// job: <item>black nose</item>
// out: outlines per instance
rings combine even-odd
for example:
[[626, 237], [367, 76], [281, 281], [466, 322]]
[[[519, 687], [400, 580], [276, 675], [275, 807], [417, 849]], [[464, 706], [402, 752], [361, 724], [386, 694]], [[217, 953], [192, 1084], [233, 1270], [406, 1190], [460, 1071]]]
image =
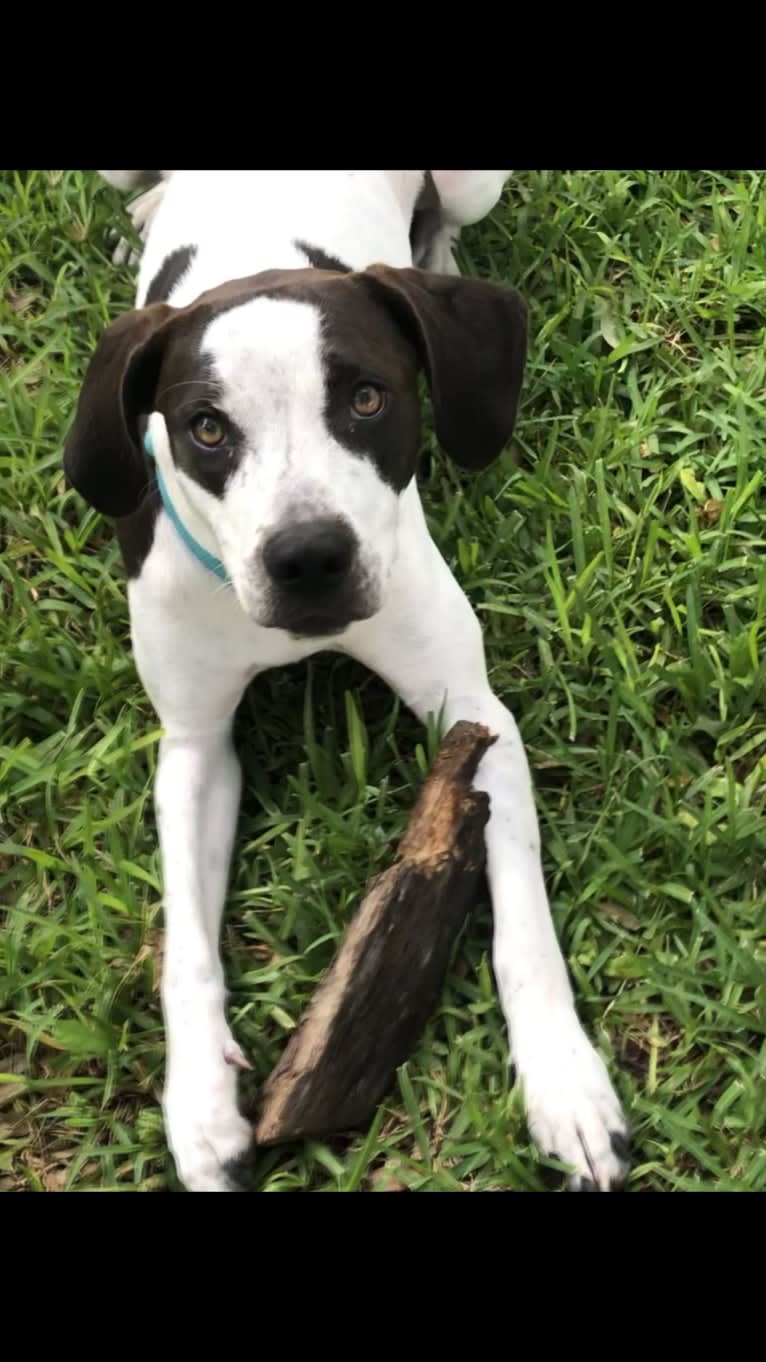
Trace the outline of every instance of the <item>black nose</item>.
[[283, 590], [306, 596], [317, 595], [339, 586], [347, 576], [355, 554], [355, 540], [350, 530], [336, 520], [315, 520], [277, 531], [266, 541], [263, 551], [265, 566], [272, 580]]

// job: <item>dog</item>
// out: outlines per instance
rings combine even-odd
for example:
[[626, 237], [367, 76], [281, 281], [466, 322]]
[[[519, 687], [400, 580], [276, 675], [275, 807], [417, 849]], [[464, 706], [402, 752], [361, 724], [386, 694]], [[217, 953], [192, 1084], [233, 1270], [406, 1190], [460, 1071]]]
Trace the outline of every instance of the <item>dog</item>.
[[604, 1064], [582, 1029], [547, 901], [530, 771], [515, 720], [489, 686], [478, 619], [429, 535], [414, 476], [420, 442], [419, 375], [429, 384], [436, 437], [446, 453], [464, 469], [482, 470], [500, 455], [514, 428], [526, 357], [527, 310], [516, 290], [460, 275], [452, 253], [460, 231], [495, 207], [510, 171], [111, 171], [102, 175], [122, 189], [151, 185], [135, 217], [144, 239], [135, 309], [108, 325], [89, 363], [63, 457], [68, 481], [98, 511], [114, 519], [126, 569], [133, 649], [139, 675], [162, 725], [155, 798], [164, 880], [165, 944], [161, 991], [168, 1046], [163, 1108], [168, 1141], [181, 1182], [188, 1190], [233, 1191], [251, 1144], [251, 1128], [237, 1107], [237, 1068], [248, 1065], [227, 1024], [219, 932], [240, 798], [241, 772], [232, 742], [233, 717], [245, 689], [256, 674], [332, 648], [378, 672], [422, 721], [442, 710], [446, 727], [461, 719], [485, 724], [498, 739], [482, 759], [475, 784], [491, 799], [485, 837], [494, 926], [492, 963], [531, 1133], [541, 1151], [567, 1163], [575, 1190], [608, 1190], [624, 1181], [629, 1165], [628, 1127]]

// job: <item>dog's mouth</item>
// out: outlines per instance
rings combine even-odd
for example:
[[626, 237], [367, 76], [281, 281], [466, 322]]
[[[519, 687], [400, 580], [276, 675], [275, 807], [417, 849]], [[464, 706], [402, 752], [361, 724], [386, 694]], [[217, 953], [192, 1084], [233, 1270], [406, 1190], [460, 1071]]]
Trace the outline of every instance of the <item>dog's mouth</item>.
[[340, 635], [353, 623], [369, 619], [376, 614], [381, 605], [376, 594], [363, 593], [341, 601], [298, 601], [280, 598], [273, 594], [257, 602], [245, 595], [240, 596], [240, 605], [253, 624], [262, 629], [285, 632], [295, 639], [325, 638]]
[[284, 630], [296, 639], [317, 638], [336, 636], [344, 632], [352, 623], [370, 618], [376, 612], [377, 604], [371, 600], [357, 599], [332, 606], [328, 604], [321, 606], [315, 603], [302, 607], [292, 602], [273, 602], [267, 627]]
[[322, 639], [340, 635], [354, 623], [369, 619], [381, 609], [383, 591], [379, 574], [357, 559], [348, 572], [333, 582], [333, 563], [324, 563], [324, 582], [319, 573], [282, 574], [284, 580], [264, 582], [262, 573], [259, 580], [250, 578], [241, 596], [242, 603], [253, 622], [263, 628], [282, 631], [297, 639]]
[[369, 619], [380, 607], [380, 591], [366, 572], [356, 571], [334, 588], [318, 591], [281, 590], [272, 586], [267, 604], [267, 627], [283, 630], [296, 639], [332, 637], [343, 633], [352, 623]]

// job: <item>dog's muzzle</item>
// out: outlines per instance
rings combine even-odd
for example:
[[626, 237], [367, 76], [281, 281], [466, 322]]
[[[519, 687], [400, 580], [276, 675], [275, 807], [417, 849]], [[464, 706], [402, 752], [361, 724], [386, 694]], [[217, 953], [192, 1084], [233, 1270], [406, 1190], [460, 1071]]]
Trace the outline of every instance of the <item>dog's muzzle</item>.
[[367, 617], [371, 612], [360, 578], [358, 542], [352, 531], [341, 519], [322, 518], [295, 524], [272, 533], [263, 546], [262, 560], [270, 581], [272, 626], [303, 636], [319, 636], [343, 631], [353, 620]]

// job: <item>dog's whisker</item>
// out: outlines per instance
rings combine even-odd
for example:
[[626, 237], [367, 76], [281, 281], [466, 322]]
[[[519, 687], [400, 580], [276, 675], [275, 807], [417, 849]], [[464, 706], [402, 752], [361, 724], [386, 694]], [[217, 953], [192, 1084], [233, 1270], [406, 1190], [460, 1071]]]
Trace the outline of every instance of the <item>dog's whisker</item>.
[[179, 381], [168, 385], [158, 391], [155, 401], [158, 402], [180, 388], [191, 387], [198, 389], [213, 400], [220, 400], [220, 390], [212, 381], [201, 379], [191, 379]]
[[212, 591], [209, 593], [212, 598], [220, 594], [233, 589], [232, 585], [230, 581], [221, 581], [216, 579], [214, 583]]

